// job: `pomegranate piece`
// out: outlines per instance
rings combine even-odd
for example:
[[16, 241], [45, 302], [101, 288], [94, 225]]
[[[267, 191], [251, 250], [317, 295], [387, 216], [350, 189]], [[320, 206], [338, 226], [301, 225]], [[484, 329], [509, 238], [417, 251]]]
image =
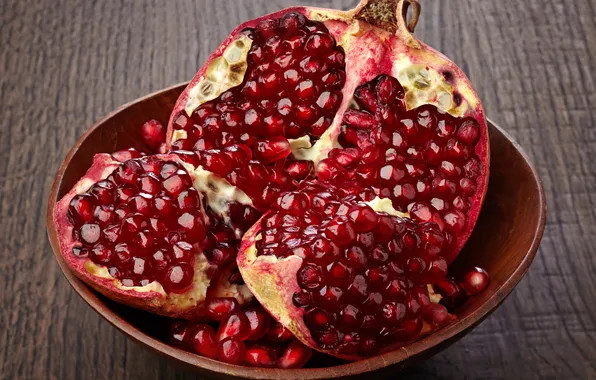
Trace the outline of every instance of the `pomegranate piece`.
[[[211, 299], [210, 304], [216, 301], [218, 297], [208, 297], [206, 289], [229, 285], [219, 281], [215, 263], [208, 258], [212, 256], [205, 242], [212, 233], [206, 234], [206, 224], [213, 225], [214, 221], [204, 212], [206, 208], [193, 185], [193, 178], [197, 175], [192, 166], [186, 165], [179, 155], [149, 156], [131, 159], [121, 163], [104, 154], [97, 155], [90, 170], [54, 208], [54, 220], [60, 234], [62, 255], [78, 277], [108, 297], [132, 306], [173, 317], [194, 318], [207, 314], [204, 301]], [[216, 294], [225, 291], [214, 289], [209, 292]], [[235, 265], [231, 259], [227, 266]], [[236, 309], [239, 303], [234, 299]], [[237, 295], [244, 302], [243, 296]]]
[[[283, 331], [284, 327], [309, 346], [340, 357], [351, 358], [366, 356], [395, 347], [397, 342], [403, 344], [415, 338], [422, 330], [423, 324], [420, 317], [430, 302], [421, 304], [420, 297], [430, 298], [425, 284], [444, 282], [445, 273], [433, 271], [432, 263], [442, 260], [444, 236], [435, 223], [419, 223], [399, 216], [396, 210], [375, 211], [379, 206], [379, 200], [366, 203], [345, 188], [339, 188], [329, 183], [307, 181], [296, 191], [281, 195], [268, 213], [245, 235], [238, 259], [240, 271], [245, 281], [266, 308], [272, 302], [258, 285], [268, 273], [284, 273], [274, 282], [284, 304], [270, 310], [279, 323], [269, 330], [268, 340], [280, 340], [275, 330]], [[287, 206], [300, 198], [300, 207], [311, 215], [308, 223], [291, 223], [289, 227], [283, 227], [284, 220], [291, 220], [296, 208]], [[273, 261], [270, 256], [276, 257], [285, 261]], [[385, 198], [385, 205], [392, 202]], [[268, 249], [274, 243], [275, 249]]]
[[[299, 12], [285, 12], [276, 17], [264, 19], [263, 23], [251, 22], [233, 32], [219, 56], [212, 56], [179, 99], [170, 120], [168, 128], [167, 147], [171, 149], [202, 150], [238, 146], [249, 154], [237, 158], [237, 164], [225, 179], [243, 191], [251, 198], [256, 209], [264, 212], [281, 191], [296, 188], [295, 179], [304, 179], [313, 166], [309, 161], [292, 159], [294, 166], [289, 173], [285, 172], [283, 163], [292, 153], [290, 140], [303, 137], [317, 139], [330, 124], [341, 103], [345, 72], [344, 53], [323, 23], [309, 20]], [[204, 80], [205, 75], [231, 78], [228, 84], [214, 87]], [[287, 19], [296, 20], [291, 28], [287, 28]]]
[[478, 267], [473, 267], [464, 274], [460, 285], [465, 291], [469, 296], [475, 295], [481, 292], [488, 286], [489, 282], [489, 276], [487, 272], [483, 269]]

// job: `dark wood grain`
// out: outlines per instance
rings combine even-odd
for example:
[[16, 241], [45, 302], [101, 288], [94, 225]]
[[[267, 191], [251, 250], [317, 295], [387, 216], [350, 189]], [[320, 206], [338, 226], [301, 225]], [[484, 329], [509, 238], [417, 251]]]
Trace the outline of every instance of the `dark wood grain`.
[[[196, 378], [195, 374], [175, 367], [133, 343], [104, 321], [71, 290], [54, 261], [45, 233], [45, 200], [54, 175], [65, 154], [87, 127], [121, 104], [161, 88], [189, 79], [207, 56], [238, 22], [291, 5], [292, 1], [197, 1], [124, 0], [96, 2], [68, 0], [0, 1], [0, 243], [0, 379], [53, 379], [102, 378], [121, 379]], [[530, 154], [543, 179], [549, 207], [549, 218], [540, 251], [527, 276], [501, 308], [461, 341], [439, 355], [403, 373], [403, 378], [421, 379], [504, 378], [596, 378], [596, 130], [596, 78], [590, 71], [596, 69], [596, 5], [592, 0], [560, 1], [555, 0], [443, 1], [422, 0], [423, 10], [416, 35], [448, 55], [467, 72], [484, 102], [487, 115], [506, 128]], [[300, 1], [305, 4], [348, 8], [356, 1]]]

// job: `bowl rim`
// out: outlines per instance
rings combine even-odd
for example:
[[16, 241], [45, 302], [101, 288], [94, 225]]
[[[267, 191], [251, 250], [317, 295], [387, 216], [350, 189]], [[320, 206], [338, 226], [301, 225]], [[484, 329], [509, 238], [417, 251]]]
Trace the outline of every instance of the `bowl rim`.
[[369, 358], [332, 367], [293, 369], [277, 369], [248, 367], [228, 364], [194, 354], [174, 347], [146, 334], [127, 321], [108, 309], [96, 293], [73, 274], [61, 255], [56, 231], [53, 221], [53, 208], [58, 199], [58, 191], [65, 172], [82, 143], [98, 128], [111, 118], [133, 105], [168, 92], [184, 88], [189, 82], [185, 82], [157, 91], [122, 105], [97, 122], [80, 137], [65, 157], [56, 175], [48, 198], [47, 209], [47, 232], [54, 256], [65, 277], [80, 297], [102, 317], [112, 325], [137, 342], [141, 343], [160, 355], [170, 357], [181, 363], [219, 374], [251, 379], [278, 379], [287, 378], [290, 372], [302, 379], [322, 379], [361, 374], [404, 362], [430, 348], [445, 343], [486, 318], [512, 291], [526, 273], [537, 252], [544, 231], [546, 220], [546, 202], [543, 186], [537, 171], [528, 156], [517, 142], [498, 125], [487, 118], [487, 122], [506, 138], [520, 154], [530, 170], [533, 180], [537, 186], [539, 203], [538, 226], [534, 233], [530, 247], [513, 273], [487, 301], [467, 316], [448, 326], [439, 330], [424, 338], [399, 349]]

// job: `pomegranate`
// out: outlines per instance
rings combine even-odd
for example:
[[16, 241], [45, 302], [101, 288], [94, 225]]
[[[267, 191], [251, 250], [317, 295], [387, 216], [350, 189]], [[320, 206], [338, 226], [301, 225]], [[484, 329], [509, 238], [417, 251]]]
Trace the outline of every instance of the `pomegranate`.
[[[54, 207], [54, 220], [59, 232], [62, 255], [78, 277], [100, 292], [117, 301], [139, 308], [165, 315], [191, 319], [203, 317], [208, 311], [204, 306], [213, 304], [220, 296], [233, 297], [235, 304], [244, 303], [252, 297], [244, 285], [231, 285], [220, 277], [228, 275], [227, 268], [234, 266], [235, 248], [231, 248], [230, 257], [225, 261], [214, 253], [237, 241], [232, 231], [220, 228], [209, 216], [211, 209], [207, 207], [203, 198], [207, 193], [197, 191], [192, 182], [203, 178], [202, 159], [194, 153], [179, 152], [174, 154], [129, 159], [121, 163], [106, 154], [97, 154], [89, 171]], [[232, 236], [226, 240], [223, 236]]]
[[[429, 285], [445, 282], [448, 264], [456, 257], [471, 233], [487, 190], [489, 140], [481, 104], [464, 74], [445, 57], [411, 35], [418, 13], [407, 26], [404, 17], [410, 1], [362, 1], [354, 10], [346, 12], [308, 8], [292, 8], [246, 23], [237, 28], [201, 69], [179, 99], [170, 121], [167, 143], [176, 148], [204, 149], [204, 141], [211, 141], [218, 149], [229, 144], [245, 145], [263, 165], [295, 174], [295, 183], [268, 203], [268, 212], [245, 235], [237, 258], [242, 278], [263, 306], [304, 344], [330, 354], [351, 360], [389, 350], [416, 339], [453, 319], [445, 308], [425, 301], [440, 298]], [[289, 95], [310, 106], [331, 120], [322, 128], [300, 119], [301, 107], [293, 107], [294, 114], [282, 106]], [[241, 58], [241, 78], [230, 84], [222, 68], [232, 50]], [[284, 141], [285, 154], [270, 154], [271, 159], [260, 156], [262, 138], [271, 146]], [[281, 117], [286, 128], [268, 129], [263, 114]], [[225, 123], [229, 109], [244, 116], [233, 128]], [[315, 84], [314, 94], [302, 94], [302, 87], [296, 85], [305, 79]], [[326, 91], [329, 76], [342, 77], [339, 86]], [[320, 91], [328, 92], [333, 108], [321, 99]], [[309, 63], [318, 62], [318, 71], [308, 72]], [[290, 66], [278, 66], [290, 54]], [[298, 78], [284, 74], [288, 69], [298, 73]], [[303, 46], [298, 50], [291, 49], [297, 42]], [[266, 78], [275, 77], [270, 88]]]
[[[289, 8], [239, 25], [205, 63], [178, 99], [168, 124], [165, 143], [160, 143], [164, 132], [154, 123], [143, 126], [142, 135], [148, 146], [170, 154], [145, 157], [130, 150], [117, 153], [116, 162], [100, 154], [87, 174], [55, 208], [55, 220], [61, 230], [63, 255], [81, 278], [106, 295], [133, 306], [171, 316], [220, 321], [217, 330], [176, 328], [173, 340], [200, 354], [229, 363], [286, 368], [302, 367], [313, 349], [352, 361], [400, 347], [455, 320], [444, 304], [454, 308], [487, 283], [475, 275], [460, 284], [446, 277], [448, 267], [470, 236], [485, 196], [489, 169], [488, 133], [482, 105], [464, 73], [448, 59], [413, 36], [420, 8], [416, 0], [362, 0], [354, 10], [342, 11], [304, 7]], [[133, 253], [134, 265], [126, 266], [120, 243], [150, 252], [167, 252], [164, 259]], [[275, 321], [263, 310], [240, 308], [253, 294]], [[157, 162], [177, 168], [165, 175], [144, 166]], [[413, 18], [406, 23], [407, 7], [414, 6]], [[107, 181], [117, 193], [101, 190]], [[290, 343], [282, 353], [273, 347]], [[122, 235], [111, 230], [134, 231]], [[110, 201], [103, 205], [103, 193]]]

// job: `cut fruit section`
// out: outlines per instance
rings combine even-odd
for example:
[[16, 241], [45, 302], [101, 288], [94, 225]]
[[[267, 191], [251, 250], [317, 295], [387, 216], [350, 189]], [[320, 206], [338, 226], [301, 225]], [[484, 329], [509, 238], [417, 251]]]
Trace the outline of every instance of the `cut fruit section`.
[[[206, 227], [215, 224], [206, 211], [202, 193], [197, 191], [193, 183], [205, 169], [191, 165], [191, 156], [198, 165], [201, 161], [197, 155], [180, 153], [176, 154], [142, 157], [119, 163], [106, 154], [96, 155], [92, 166], [87, 173], [55, 207], [54, 218], [60, 237], [61, 252], [78, 277], [107, 296], [120, 302], [161, 314], [187, 318], [200, 318], [204, 312], [203, 304], [209, 292], [222, 292], [209, 289], [210, 284], [222, 284], [218, 277], [224, 268], [234, 265], [235, 250], [230, 251], [227, 260], [221, 259], [224, 242], [218, 242], [211, 248], [208, 243], [215, 232], [206, 233]], [[250, 298], [250, 292], [238, 290], [235, 295], [241, 303]], [[231, 232], [230, 243], [236, 238]]]
[[447, 273], [447, 263], [442, 254], [445, 236], [434, 222], [418, 223], [403, 217], [384, 202], [377, 200], [369, 203], [350, 193], [350, 189], [340, 188], [324, 182], [305, 182], [298, 191], [286, 193], [278, 198], [276, 205], [246, 234], [238, 256], [238, 264], [243, 278], [256, 297], [282, 325], [286, 327], [302, 342], [316, 349], [347, 359], [367, 356], [402, 345], [437, 327], [449, 322], [453, 319], [442, 315], [440, 323], [432, 318], [439, 313], [425, 311], [431, 304], [427, 284], [442, 281]]

